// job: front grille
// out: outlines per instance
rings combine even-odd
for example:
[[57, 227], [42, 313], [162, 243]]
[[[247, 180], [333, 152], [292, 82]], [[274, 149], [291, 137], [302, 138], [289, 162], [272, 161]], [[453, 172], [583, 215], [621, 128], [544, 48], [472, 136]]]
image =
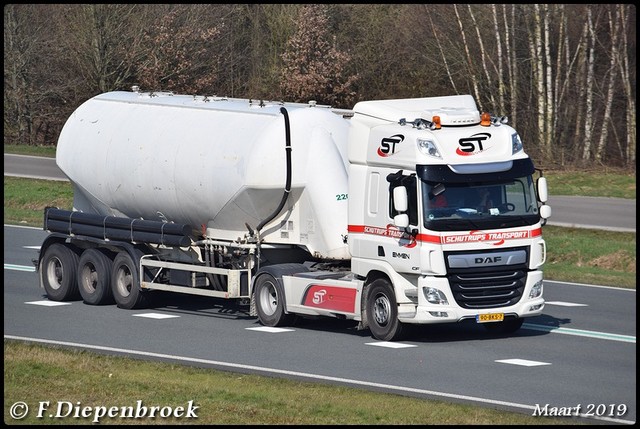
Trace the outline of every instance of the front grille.
[[468, 309], [487, 309], [514, 305], [521, 299], [525, 287], [527, 273], [523, 270], [515, 270], [511, 269], [502, 271], [487, 271], [461, 272], [461, 270], [454, 274], [450, 274], [448, 278], [455, 301], [463, 308]]

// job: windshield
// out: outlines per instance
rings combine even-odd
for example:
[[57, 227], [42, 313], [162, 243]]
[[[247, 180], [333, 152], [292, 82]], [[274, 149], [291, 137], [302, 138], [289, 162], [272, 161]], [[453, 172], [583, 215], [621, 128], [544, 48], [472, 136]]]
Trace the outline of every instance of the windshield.
[[503, 178], [499, 180], [462, 183], [447, 183], [421, 180], [423, 206], [424, 210], [424, 225], [427, 229], [444, 231], [499, 228], [507, 228], [535, 224], [540, 220], [532, 175], [522, 177], [510, 178]]

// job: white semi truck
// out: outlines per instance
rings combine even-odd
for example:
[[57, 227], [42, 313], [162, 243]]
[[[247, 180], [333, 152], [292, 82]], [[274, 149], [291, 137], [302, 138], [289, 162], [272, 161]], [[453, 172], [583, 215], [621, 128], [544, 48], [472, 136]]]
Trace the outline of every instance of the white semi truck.
[[407, 325], [457, 322], [472, 319], [492, 330], [512, 332], [520, 328], [524, 319], [541, 314], [544, 306], [542, 268], [547, 253], [541, 230], [550, 214], [545, 179], [524, 150], [518, 133], [503, 118], [481, 113], [470, 95], [358, 102], [351, 111], [317, 105], [139, 91], [135, 86], [132, 91], [107, 92], [85, 102], [68, 119], [59, 137], [56, 161], [74, 186], [74, 210], [45, 208], [44, 229], [50, 233], [42, 244], [37, 264], [40, 282], [50, 300], [60, 301], [78, 299], [95, 306], [114, 302], [124, 309], [141, 308], [153, 290], [239, 300], [266, 326], [288, 325], [295, 316], [325, 316], [353, 320], [381, 341], [399, 340]]

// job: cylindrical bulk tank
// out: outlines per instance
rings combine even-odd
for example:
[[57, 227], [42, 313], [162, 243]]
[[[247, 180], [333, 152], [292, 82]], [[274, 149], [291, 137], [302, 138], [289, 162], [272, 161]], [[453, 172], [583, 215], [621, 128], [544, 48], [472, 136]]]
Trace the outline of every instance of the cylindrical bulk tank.
[[348, 255], [343, 239], [347, 231], [347, 207], [346, 196], [348, 188], [346, 149], [348, 121], [325, 107], [290, 103], [266, 104], [256, 101], [212, 97], [208, 98], [164, 93], [111, 92], [94, 97], [80, 106], [67, 121], [59, 138], [56, 157], [58, 165], [74, 185], [74, 209], [89, 213], [173, 222], [187, 224], [199, 231], [206, 231], [208, 237], [233, 240], [246, 234], [248, 225], [254, 228], [274, 211], [282, 198], [287, 176], [285, 119], [280, 107], [285, 107], [290, 121], [292, 170], [290, 197], [279, 216], [265, 226], [262, 236], [265, 242], [293, 244], [303, 247], [316, 257], [346, 259]]

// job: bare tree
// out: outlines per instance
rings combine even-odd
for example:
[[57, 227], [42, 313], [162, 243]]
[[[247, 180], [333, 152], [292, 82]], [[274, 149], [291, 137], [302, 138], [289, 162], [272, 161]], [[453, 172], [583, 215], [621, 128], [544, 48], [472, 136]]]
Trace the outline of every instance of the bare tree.
[[[577, 88], [577, 92], [573, 99], [581, 102], [571, 103], [574, 107], [575, 114], [573, 115], [574, 123], [574, 130], [572, 152], [578, 153], [581, 148], [579, 145], [585, 138], [584, 134], [585, 130], [582, 124], [586, 115], [586, 106], [583, 100], [586, 100], [586, 92], [588, 43], [589, 37], [589, 20], [585, 19], [583, 22], [582, 34], [577, 44], [575, 57], [577, 65], [575, 75], [573, 81]], [[567, 86], [572, 84], [571, 74], [568, 70], [566, 81]], [[575, 157], [578, 159], [582, 159], [582, 155]]]
[[[433, 35], [436, 42], [438, 51], [443, 63], [446, 73], [448, 79], [454, 92], [454, 93], [458, 93], [457, 86], [453, 76], [453, 73], [447, 59], [447, 55], [441, 41], [444, 37], [441, 35], [441, 31], [439, 29], [434, 23], [431, 15], [429, 12], [428, 16]], [[425, 8], [429, 8], [426, 5]]]
[[487, 94], [482, 98], [478, 98], [480, 101], [484, 98], [488, 97], [492, 106], [495, 108], [496, 104], [496, 100], [493, 89], [491, 73], [488, 68], [487, 59], [487, 53], [484, 44], [482, 35], [480, 32], [480, 26], [476, 20], [475, 16], [471, 7], [471, 5], [467, 5], [469, 15], [472, 21], [473, 27], [476, 32], [476, 39], [479, 46], [479, 50], [482, 67], [485, 76], [486, 82], [485, 88], [487, 88]]
[[282, 63], [282, 54], [285, 50], [287, 42], [296, 30], [296, 21], [292, 18], [297, 16], [302, 5], [296, 4], [246, 4], [237, 6], [238, 14], [234, 29], [235, 49], [239, 54], [230, 54], [244, 56], [245, 60], [242, 66], [246, 74], [243, 85], [245, 87], [244, 91], [249, 98], [257, 98], [270, 99], [282, 97], [279, 93]]
[[503, 60], [504, 56], [503, 51], [501, 32], [499, 25], [497, 9], [496, 5], [492, 5], [492, 15], [496, 40], [497, 52], [498, 74], [497, 78], [498, 86], [498, 103], [497, 107], [501, 113], [506, 111], [504, 98], [505, 94], [505, 84], [503, 66]]
[[293, 37], [288, 42], [286, 51], [282, 55], [284, 64], [282, 72], [281, 86], [284, 96], [294, 101], [305, 102], [313, 99], [321, 103], [333, 105], [337, 107], [350, 107], [351, 101], [355, 95], [352, 87], [357, 79], [357, 75], [348, 75], [346, 68], [350, 59], [349, 54], [338, 49], [334, 41], [330, 43], [327, 25], [326, 5], [305, 5], [300, 11], [297, 22], [297, 30]]
[[142, 38], [142, 30], [145, 23], [145, 7], [139, 5], [119, 4], [84, 4], [80, 5], [58, 5], [54, 15], [59, 31], [56, 41], [66, 50], [68, 62], [75, 68], [74, 73], [82, 78], [79, 84], [86, 86], [87, 90], [95, 93], [108, 91], [128, 85], [135, 72], [134, 66], [140, 58], [140, 46]]
[[595, 55], [596, 37], [591, 8], [589, 5], [587, 8], [587, 20], [588, 36], [587, 41], [588, 45], [587, 64], [585, 88], [585, 94], [586, 98], [585, 103], [586, 111], [584, 123], [584, 133], [582, 157], [582, 161], [586, 164], [591, 158], [593, 139], [593, 91], [595, 76]]
[[617, 9], [615, 18], [609, 11], [608, 16], [608, 24], [610, 29], [611, 39], [610, 60], [610, 64], [608, 72], [608, 79], [607, 94], [605, 102], [600, 138], [595, 150], [594, 157], [596, 162], [600, 163], [603, 157], [605, 145], [608, 137], [609, 124], [612, 119], [611, 117], [615, 83], [615, 79], [617, 75], [618, 45], [620, 20], [619, 9]]
[[33, 59], [29, 54], [37, 40], [28, 37], [25, 31], [26, 23], [16, 15], [15, 5], [7, 5], [4, 10], [4, 138], [5, 144], [19, 142], [25, 144], [32, 144], [31, 137], [32, 122], [29, 103], [25, 98], [29, 95], [30, 78], [29, 73], [29, 64]]
[[150, 90], [168, 90], [182, 93], [215, 95], [215, 83], [217, 79], [217, 70], [218, 62], [214, 44], [220, 32], [216, 26], [202, 27], [190, 17], [197, 17], [200, 5], [189, 5], [187, 11], [181, 7], [173, 9], [164, 14], [155, 25], [149, 27], [144, 36], [144, 43], [146, 47], [146, 56], [138, 68], [137, 77], [141, 86]]
[[544, 73], [543, 40], [542, 35], [542, 22], [540, 10], [540, 5], [536, 4], [533, 7], [533, 29], [530, 42], [530, 49], [532, 61], [535, 92], [536, 108], [536, 115], [537, 121], [536, 126], [538, 134], [537, 141], [544, 156], [549, 157], [548, 149], [545, 145], [545, 129], [544, 125], [545, 115], [545, 106], [546, 100], [545, 96]]
[[516, 108], [518, 100], [518, 90], [519, 68], [517, 64], [517, 53], [516, 38], [513, 36], [516, 28], [515, 21], [515, 5], [510, 5], [510, 18], [507, 17], [507, 6], [503, 5], [502, 7], [505, 32], [505, 45], [507, 52], [506, 58], [508, 74], [508, 89], [510, 96], [511, 115], [510, 116], [512, 124], [517, 127], [518, 121], [517, 109]]
[[51, 19], [52, 5], [7, 5], [4, 9], [4, 138], [5, 144], [20, 144], [33, 145], [54, 143], [59, 129], [68, 114], [68, 100], [74, 94], [73, 83], [62, 59], [64, 53], [51, 37], [54, 26]]
[[453, 4], [454, 8], [455, 14], [457, 18], [463, 45], [467, 60], [469, 76], [471, 80], [474, 92], [474, 96], [477, 101], [481, 100], [480, 95], [478, 80], [473, 70], [472, 66], [473, 62], [469, 46], [464, 28], [465, 28], [461, 18], [456, 4]]
[[543, 140], [543, 147], [546, 153], [550, 156], [553, 149], [552, 142], [555, 132], [554, 126], [555, 109], [554, 96], [553, 63], [551, 59], [550, 22], [549, 24], [549, 5], [544, 4], [543, 9], [544, 55], [544, 66], [545, 70], [544, 79], [544, 84], [546, 88], [546, 96], [544, 126], [545, 133]]
[[[622, 29], [621, 33], [622, 44], [621, 49], [617, 51], [621, 58], [617, 63], [620, 69], [623, 90], [626, 102], [626, 147], [624, 153], [624, 159], [627, 165], [635, 167], [636, 157], [637, 132], [636, 127], [636, 105], [634, 93], [632, 89], [632, 82], [630, 68], [630, 63], [628, 53], [630, 50], [627, 36], [629, 27], [628, 23], [631, 17], [631, 10], [635, 10], [635, 6], [631, 5], [618, 5], [620, 12], [620, 22]], [[635, 59], [635, 49], [630, 51]]]

